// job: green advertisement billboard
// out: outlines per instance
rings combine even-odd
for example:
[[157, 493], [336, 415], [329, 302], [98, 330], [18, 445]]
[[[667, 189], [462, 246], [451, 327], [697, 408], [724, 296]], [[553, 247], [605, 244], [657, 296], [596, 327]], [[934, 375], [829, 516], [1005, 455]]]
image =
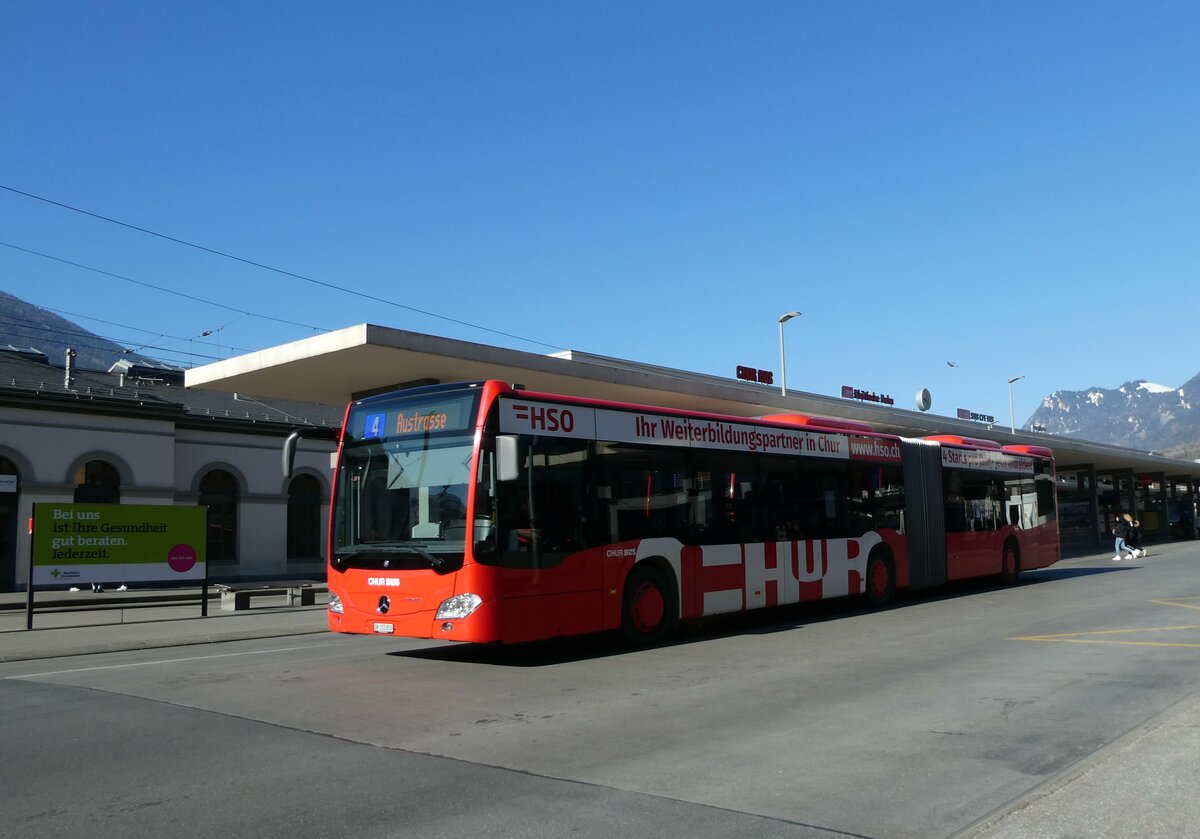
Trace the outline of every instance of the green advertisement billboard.
[[203, 581], [206, 577], [206, 538], [207, 508], [195, 506], [38, 503], [34, 506], [32, 581], [34, 586], [71, 585], [78, 583], [150, 582], [162, 583]]

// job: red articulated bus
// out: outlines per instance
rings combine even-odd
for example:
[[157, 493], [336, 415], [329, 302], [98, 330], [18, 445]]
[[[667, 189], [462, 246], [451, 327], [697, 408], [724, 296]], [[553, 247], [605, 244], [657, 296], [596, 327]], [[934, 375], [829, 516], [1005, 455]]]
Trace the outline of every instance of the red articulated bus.
[[[331, 511], [328, 575], [330, 628], [336, 632], [510, 643], [618, 629], [633, 643], [658, 643], [682, 619], [851, 595], [883, 605], [897, 589], [927, 589], [953, 580], [994, 576], [1011, 583], [1020, 571], [1048, 566], [1059, 559], [1053, 458], [1049, 449], [949, 436], [912, 439], [877, 433], [866, 423], [790, 414], [743, 418], [529, 392], [495, 381], [417, 387], [355, 401], [348, 407], [339, 443]], [[284, 450], [289, 462], [298, 431]]]

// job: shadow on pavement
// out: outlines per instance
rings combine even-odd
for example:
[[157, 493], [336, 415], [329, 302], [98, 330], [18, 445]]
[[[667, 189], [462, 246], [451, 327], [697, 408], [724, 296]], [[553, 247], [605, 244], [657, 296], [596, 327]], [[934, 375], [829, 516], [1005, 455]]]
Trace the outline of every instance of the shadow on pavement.
[[[681, 624], [668, 642], [652, 649], [675, 647], [723, 638], [794, 631], [805, 627], [928, 602], [936, 602], [1134, 569], [1136, 563], [1109, 567], [1055, 567], [1024, 572], [1013, 586], [1003, 586], [985, 579], [950, 583], [942, 589], [900, 593], [892, 603], [880, 609], [872, 609], [859, 597], [848, 597], [689, 620]], [[461, 644], [387, 653], [392, 656], [506, 667], [546, 667], [619, 655], [638, 654], [643, 649], [625, 644], [619, 633], [608, 632], [589, 635], [510, 645]]]

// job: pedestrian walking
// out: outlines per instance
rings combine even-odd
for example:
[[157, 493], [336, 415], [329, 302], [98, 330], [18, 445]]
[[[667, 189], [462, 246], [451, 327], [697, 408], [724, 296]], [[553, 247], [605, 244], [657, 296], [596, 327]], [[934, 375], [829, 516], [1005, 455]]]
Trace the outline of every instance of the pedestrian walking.
[[1134, 558], [1146, 555], [1146, 550], [1140, 547], [1141, 543], [1140, 521], [1134, 520], [1127, 512], [1125, 516], [1128, 525], [1128, 529], [1125, 535], [1126, 542], [1129, 547]]
[[[1115, 554], [1112, 561], [1119, 561], [1123, 559], [1133, 559], [1140, 555], [1135, 548], [1129, 542], [1130, 538], [1137, 540], [1137, 528], [1140, 523], [1134, 520], [1130, 513], [1124, 512], [1118, 518], [1117, 523], [1113, 530]], [[1129, 555], [1122, 556], [1127, 550]]]

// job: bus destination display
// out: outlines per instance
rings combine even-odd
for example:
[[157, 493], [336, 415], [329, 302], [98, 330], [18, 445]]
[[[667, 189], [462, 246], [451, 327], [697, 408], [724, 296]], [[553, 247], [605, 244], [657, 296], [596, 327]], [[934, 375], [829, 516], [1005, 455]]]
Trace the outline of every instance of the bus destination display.
[[419, 405], [406, 406], [399, 410], [363, 413], [361, 423], [361, 439], [393, 439], [449, 431], [464, 431], [470, 429], [474, 415], [474, 398], [468, 398], [459, 400]]

